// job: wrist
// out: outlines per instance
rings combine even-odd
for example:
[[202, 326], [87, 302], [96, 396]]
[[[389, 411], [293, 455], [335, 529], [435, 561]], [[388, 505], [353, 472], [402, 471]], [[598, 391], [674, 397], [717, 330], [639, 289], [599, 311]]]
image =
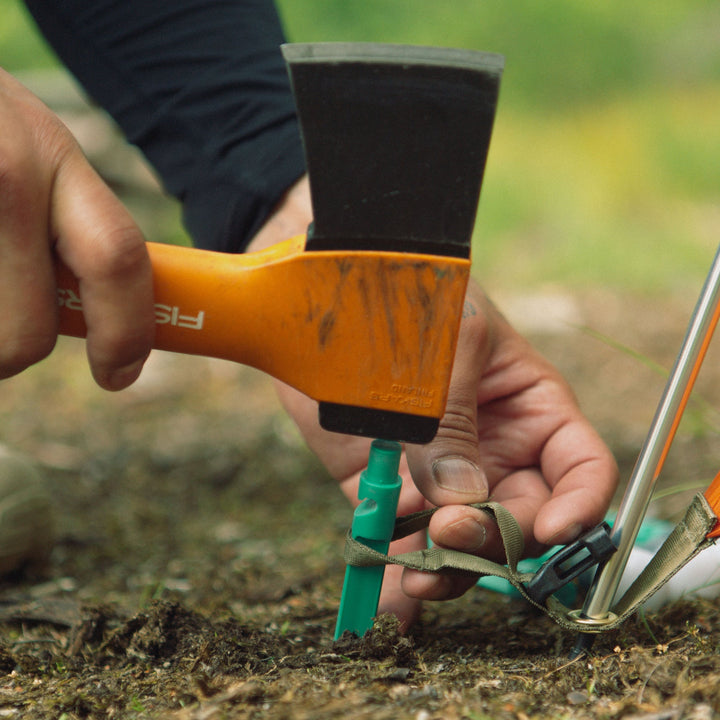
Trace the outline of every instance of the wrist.
[[312, 219], [312, 211], [308, 178], [306, 174], [287, 190], [263, 226], [250, 242], [247, 248], [248, 252], [261, 250], [294, 236], [305, 233]]

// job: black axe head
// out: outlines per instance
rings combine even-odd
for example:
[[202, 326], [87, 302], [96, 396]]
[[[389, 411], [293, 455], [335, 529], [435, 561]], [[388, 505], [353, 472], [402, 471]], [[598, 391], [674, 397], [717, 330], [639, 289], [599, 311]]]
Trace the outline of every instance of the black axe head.
[[[504, 63], [502, 56], [474, 51], [412, 46], [363, 43], [284, 44], [283, 53], [287, 63], [300, 122], [311, 191], [314, 221], [308, 230], [306, 251], [385, 251], [469, 259], [473, 229], [498, 98], [500, 80]], [[426, 443], [437, 431], [439, 419], [392, 411], [325, 402], [320, 402], [320, 424], [328, 430]]]
[[468, 258], [481, 184], [492, 130], [504, 61], [500, 55], [465, 50], [366, 43], [320, 43], [283, 45], [299, 116], [312, 195], [314, 221], [308, 236], [307, 250], [388, 250]]

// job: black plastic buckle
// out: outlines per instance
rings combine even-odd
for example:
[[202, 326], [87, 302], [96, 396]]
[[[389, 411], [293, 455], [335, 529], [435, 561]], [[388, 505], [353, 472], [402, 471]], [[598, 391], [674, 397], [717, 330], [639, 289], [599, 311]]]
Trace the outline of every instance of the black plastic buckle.
[[526, 585], [526, 590], [530, 598], [540, 605], [544, 605], [548, 597], [554, 594], [564, 586], [594, 566], [601, 566], [610, 558], [617, 548], [610, 538], [610, 526], [603, 522], [583, 535], [572, 543], [559, 550], [544, 563]]

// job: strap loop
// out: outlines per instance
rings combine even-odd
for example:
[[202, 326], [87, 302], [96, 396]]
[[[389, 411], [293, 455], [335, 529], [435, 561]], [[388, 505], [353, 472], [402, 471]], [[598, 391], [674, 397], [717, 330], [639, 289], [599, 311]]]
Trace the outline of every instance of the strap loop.
[[[510, 582], [526, 600], [543, 611], [562, 627], [575, 632], [603, 632], [616, 628], [690, 560], [715, 541], [706, 537], [718, 520], [702, 493], [694, 497], [684, 516], [648, 565], [613, 608], [610, 619], [597, 623], [579, 616], [578, 611], [572, 611], [554, 597], [549, 597], [543, 606], [529, 598], [525, 585], [534, 575], [518, 572], [517, 565], [523, 554], [524, 544], [522, 532], [515, 518], [500, 504], [493, 502], [480, 503], [470, 506], [488, 513], [496, 522], [505, 548], [506, 564], [502, 565], [467, 553], [443, 548], [434, 548], [391, 556], [375, 551], [348, 535], [346, 540], [345, 563], [355, 566], [372, 566], [393, 564], [425, 572], [468, 573], [500, 577]], [[435, 508], [398, 518], [392, 540], [400, 539], [427, 528]]]

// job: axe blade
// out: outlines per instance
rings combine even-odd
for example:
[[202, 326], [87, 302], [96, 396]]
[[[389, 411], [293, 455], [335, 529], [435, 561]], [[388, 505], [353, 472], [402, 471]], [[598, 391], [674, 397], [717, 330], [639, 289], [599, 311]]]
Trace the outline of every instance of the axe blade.
[[312, 196], [314, 220], [308, 234], [307, 250], [384, 250], [469, 258], [471, 239], [497, 102], [500, 80], [504, 62], [502, 56], [474, 51], [371, 43], [311, 43], [283, 45], [301, 127]]

